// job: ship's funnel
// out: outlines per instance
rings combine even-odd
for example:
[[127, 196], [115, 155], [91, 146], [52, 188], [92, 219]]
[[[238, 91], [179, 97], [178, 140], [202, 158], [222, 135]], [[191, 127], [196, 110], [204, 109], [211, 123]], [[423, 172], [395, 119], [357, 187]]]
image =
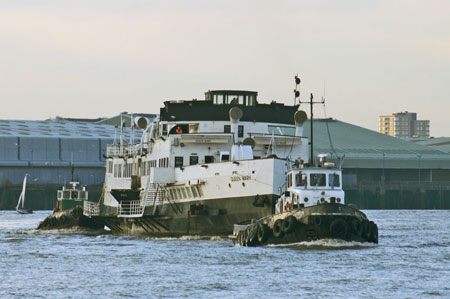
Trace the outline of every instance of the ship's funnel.
[[234, 143], [236, 144], [238, 140], [238, 124], [243, 115], [243, 111], [238, 107], [234, 107], [229, 110], [230, 121], [231, 125], [231, 131], [234, 135]]
[[144, 131], [147, 127], [149, 122], [147, 118], [143, 117], [136, 117], [135, 116], [134, 121], [135, 126], [141, 129], [144, 129]]
[[303, 124], [306, 120], [307, 119], [307, 115], [304, 111], [300, 110], [294, 114], [295, 126], [296, 126], [295, 135], [296, 136], [300, 136], [300, 138], [303, 134]]

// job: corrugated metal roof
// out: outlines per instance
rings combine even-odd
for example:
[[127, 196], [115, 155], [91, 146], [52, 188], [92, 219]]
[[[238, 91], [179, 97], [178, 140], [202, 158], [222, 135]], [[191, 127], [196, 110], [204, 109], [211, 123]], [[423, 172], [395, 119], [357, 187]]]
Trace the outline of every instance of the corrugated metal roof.
[[449, 153], [450, 153], [450, 137], [439, 137], [435, 138], [431, 138], [417, 141], [411, 140], [409, 141], [415, 142], [418, 144], [424, 145], [431, 148]]
[[[330, 157], [335, 157], [334, 152], [341, 158], [345, 155], [343, 167], [368, 168], [437, 168], [450, 169], [450, 154], [419, 144], [386, 135], [354, 125], [333, 119], [318, 119], [314, 121], [314, 147], [315, 155], [322, 153], [328, 153]], [[310, 137], [310, 123], [308, 119], [304, 126], [304, 136]], [[331, 137], [331, 142], [328, 134], [328, 130]]]
[[[0, 136], [15, 136], [19, 137], [23, 136], [32, 137], [57, 137], [80, 138], [114, 138], [115, 135], [119, 139], [120, 129], [112, 125], [95, 123], [83, 121], [72, 121], [58, 118], [44, 121], [18, 120], [0, 120]], [[138, 128], [134, 132], [135, 137], [140, 138], [142, 132]], [[130, 128], [125, 128], [125, 137], [129, 138]]]

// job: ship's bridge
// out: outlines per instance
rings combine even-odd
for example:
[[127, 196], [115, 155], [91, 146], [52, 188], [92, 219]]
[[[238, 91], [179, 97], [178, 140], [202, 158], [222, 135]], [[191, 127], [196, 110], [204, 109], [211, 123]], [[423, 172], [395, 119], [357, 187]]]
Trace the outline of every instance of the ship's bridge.
[[[254, 91], [236, 90], [210, 90], [205, 93], [205, 100], [201, 101], [196, 99], [190, 100], [172, 100], [164, 102], [164, 107], [160, 109], [160, 119], [162, 124], [169, 123], [191, 122], [206, 121], [223, 121], [230, 122], [230, 117], [229, 112], [231, 108], [238, 107], [243, 113], [242, 117], [239, 122], [264, 123], [271, 123], [295, 126], [294, 115], [300, 106], [296, 105], [292, 106], [273, 101], [269, 104], [259, 103], [257, 99], [258, 92]], [[195, 131], [195, 128], [181, 128], [182, 132]]]
[[231, 90], [211, 90], [205, 93], [205, 101], [211, 101], [217, 105], [228, 105], [228, 104], [232, 105], [255, 106], [257, 103], [257, 92], [253, 91]]
[[344, 204], [344, 192], [342, 189], [342, 173], [340, 169], [334, 168], [310, 167], [312, 168], [306, 168], [290, 170], [286, 177], [286, 188], [287, 190], [277, 202], [275, 209], [277, 214], [283, 212], [293, 209], [310, 206], [317, 204], [336, 203]]

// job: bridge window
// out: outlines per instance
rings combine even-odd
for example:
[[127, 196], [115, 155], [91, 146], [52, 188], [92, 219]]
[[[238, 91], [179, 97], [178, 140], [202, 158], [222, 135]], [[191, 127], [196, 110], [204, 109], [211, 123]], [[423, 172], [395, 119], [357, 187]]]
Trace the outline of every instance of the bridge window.
[[310, 175], [310, 185], [313, 186], [318, 186], [323, 187], [321, 186], [326, 186], [326, 176], [325, 174], [315, 173]]
[[247, 106], [255, 106], [256, 102], [256, 96], [254, 95], [248, 95], [246, 96], [247, 102]]
[[223, 95], [218, 94], [217, 96], [217, 94], [213, 96], [214, 105], [215, 104], [226, 104], [225, 100], [225, 96]]
[[329, 174], [328, 178], [329, 180], [329, 186], [332, 187], [340, 187], [340, 179], [339, 174], [335, 174], [336, 173], [332, 174]]
[[295, 176], [296, 186], [302, 186], [302, 181], [301, 176], [302, 178], [301, 173], [297, 173]]
[[292, 185], [292, 173], [290, 173], [289, 175], [288, 173], [287, 180], [287, 188], [291, 187]]

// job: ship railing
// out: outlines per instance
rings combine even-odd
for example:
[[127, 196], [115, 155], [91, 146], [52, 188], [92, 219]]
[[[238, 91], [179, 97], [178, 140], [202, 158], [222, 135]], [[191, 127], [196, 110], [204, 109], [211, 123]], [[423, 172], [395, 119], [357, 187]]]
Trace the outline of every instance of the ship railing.
[[121, 201], [119, 206], [118, 209], [118, 217], [124, 217], [129, 218], [142, 217], [144, 212], [145, 206], [143, 205], [141, 200], [129, 200], [131, 201], [124, 200], [126, 201]]
[[106, 151], [106, 155], [109, 157], [115, 157], [129, 155], [136, 155], [140, 152], [141, 148], [141, 144], [127, 144], [123, 145], [117, 144], [108, 144], [107, 147]]
[[86, 216], [99, 216], [100, 214], [100, 209], [99, 205], [95, 202], [90, 202], [92, 201], [85, 200], [83, 206], [83, 214]]

